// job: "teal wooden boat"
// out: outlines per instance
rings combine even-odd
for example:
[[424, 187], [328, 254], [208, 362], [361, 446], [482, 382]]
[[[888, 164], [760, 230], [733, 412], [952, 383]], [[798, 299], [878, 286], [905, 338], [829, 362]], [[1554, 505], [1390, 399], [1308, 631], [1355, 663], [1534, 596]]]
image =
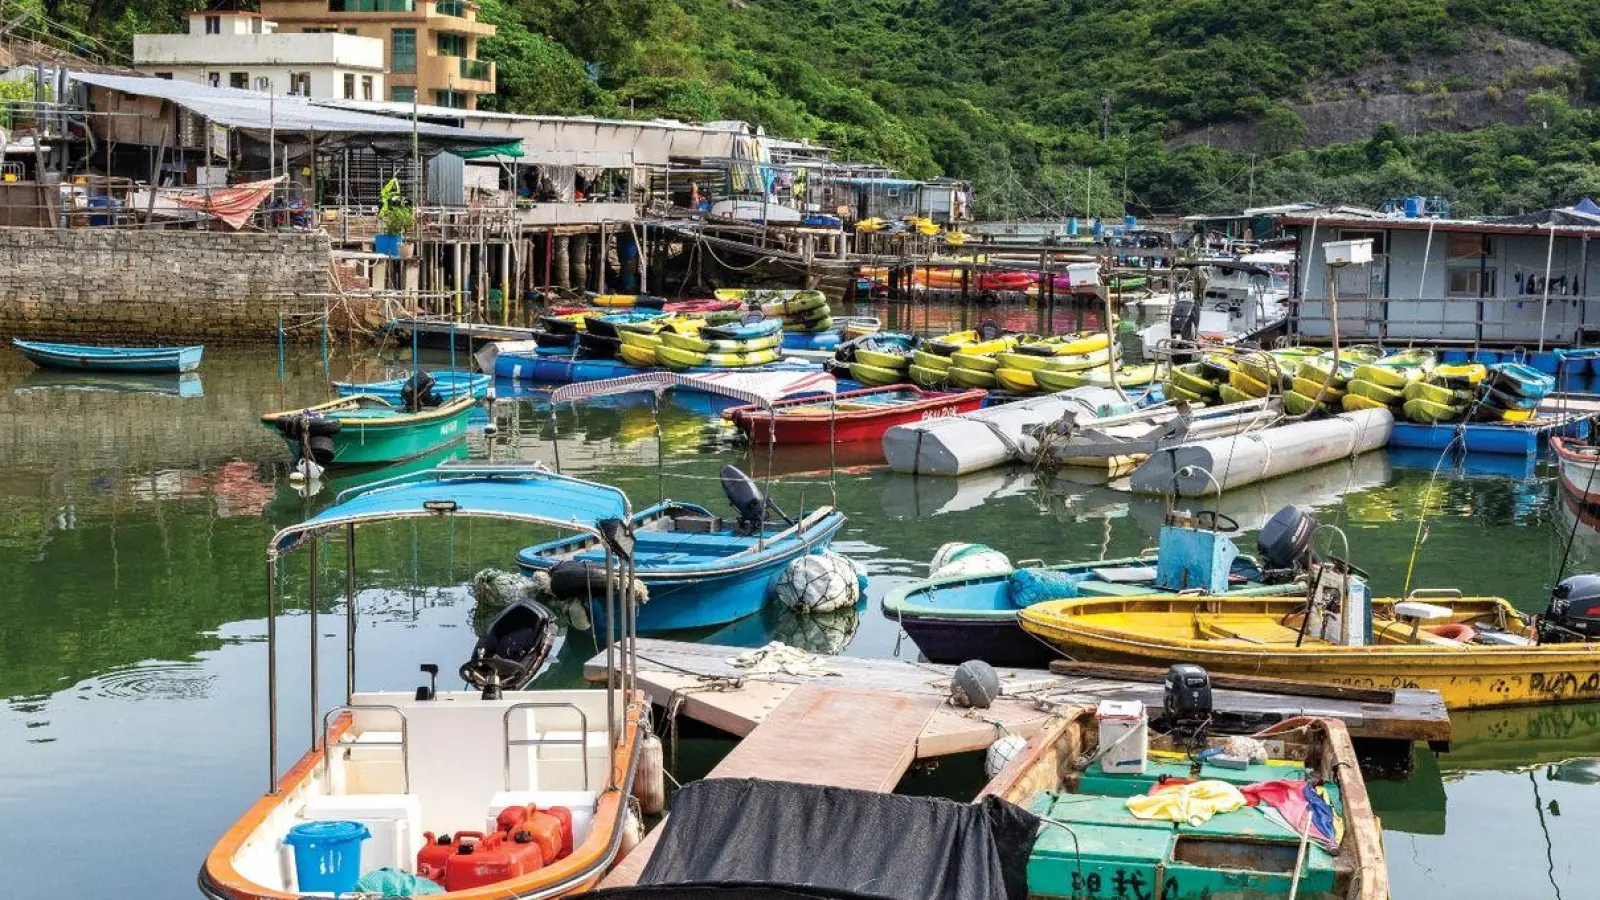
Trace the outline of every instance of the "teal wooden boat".
[[192, 371], [200, 365], [204, 346], [145, 347], [96, 346], [28, 341], [13, 338], [12, 343], [30, 361], [43, 368], [80, 371], [134, 373], [178, 373]]
[[469, 415], [479, 402], [468, 395], [413, 412], [375, 396], [357, 394], [301, 409], [263, 414], [262, 423], [280, 432], [297, 462], [308, 453], [319, 466], [341, 466], [385, 464], [414, 458], [464, 437]]

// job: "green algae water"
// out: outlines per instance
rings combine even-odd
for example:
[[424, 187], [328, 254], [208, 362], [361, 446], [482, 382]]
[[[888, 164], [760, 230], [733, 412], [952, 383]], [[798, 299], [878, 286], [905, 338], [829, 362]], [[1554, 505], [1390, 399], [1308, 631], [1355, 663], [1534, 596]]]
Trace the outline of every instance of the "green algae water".
[[[0, 756], [0, 884], [3, 897], [195, 897], [194, 875], [215, 839], [267, 786], [263, 551], [273, 530], [313, 514], [361, 478], [342, 477], [309, 498], [288, 483], [286, 449], [255, 420], [261, 412], [326, 400], [328, 379], [395, 375], [406, 363], [296, 355], [281, 366], [272, 352], [210, 350], [198, 381], [75, 378], [39, 373], [9, 350], [0, 354]], [[773, 496], [786, 510], [835, 502], [850, 518], [836, 545], [871, 573], [870, 595], [860, 615], [805, 622], [774, 609], [695, 638], [751, 647], [776, 639], [826, 652], [915, 659], [915, 648], [877, 608], [890, 587], [923, 575], [934, 551], [947, 540], [982, 540], [1019, 559], [1069, 560], [1130, 555], [1154, 544], [1164, 505], [1113, 491], [1085, 476], [1045, 479], [1017, 468], [952, 479], [916, 479], [860, 466], [876, 454], [847, 446], [777, 451]], [[1421, 756], [1408, 782], [1372, 781], [1396, 900], [1582, 897], [1591, 878], [1580, 860], [1600, 820], [1600, 706], [1573, 705], [1457, 715], [1452, 753]], [[1572, 535], [1570, 571], [1600, 571], [1600, 536], [1561, 498], [1548, 469], [1510, 460], [1439, 469], [1432, 454], [1381, 453], [1228, 494], [1219, 507], [1251, 531], [1284, 503], [1305, 503], [1347, 534], [1355, 561], [1373, 573], [1377, 595], [1399, 593], [1409, 566], [1413, 584], [1508, 596], [1523, 610], [1540, 610]], [[507, 399], [504, 384], [493, 438], [479, 431], [423, 462], [463, 457], [537, 461], [624, 488], [639, 507], [662, 496], [722, 508], [716, 473], [728, 461], [762, 473], [770, 460], [741, 446], [711, 408], [688, 401], [624, 398], [553, 412], [539, 395]], [[435, 662], [451, 673], [475, 641], [471, 576], [486, 565], [510, 568], [515, 551], [542, 536], [495, 522], [406, 522], [363, 531], [359, 546], [359, 687], [403, 690], [419, 683], [418, 663]], [[306, 687], [309, 634], [304, 553], [282, 572], [280, 755], [286, 764], [305, 750], [312, 730]], [[340, 599], [319, 599], [324, 699], [342, 691]], [[577, 685], [595, 640], [582, 633], [565, 638], [541, 686]], [[683, 774], [704, 772], [727, 742], [701, 741]], [[976, 775], [953, 763], [940, 777], [975, 787]], [[330, 592], [342, 585], [342, 553], [324, 579]], [[936, 309], [931, 328], [961, 323]], [[922, 328], [920, 309], [901, 325]]]

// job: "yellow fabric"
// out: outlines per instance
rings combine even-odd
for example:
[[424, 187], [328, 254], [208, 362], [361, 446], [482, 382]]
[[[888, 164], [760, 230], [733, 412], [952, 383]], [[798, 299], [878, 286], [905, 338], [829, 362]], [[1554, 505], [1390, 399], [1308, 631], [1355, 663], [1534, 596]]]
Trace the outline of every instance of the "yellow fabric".
[[1246, 799], [1236, 787], [1221, 781], [1207, 780], [1163, 788], [1154, 793], [1129, 797], [1126, 802], [1127, 808], [1137, 819], [1162, 820], [1200, 825], [1216, 814], [1234, 811], [1246, 805]]

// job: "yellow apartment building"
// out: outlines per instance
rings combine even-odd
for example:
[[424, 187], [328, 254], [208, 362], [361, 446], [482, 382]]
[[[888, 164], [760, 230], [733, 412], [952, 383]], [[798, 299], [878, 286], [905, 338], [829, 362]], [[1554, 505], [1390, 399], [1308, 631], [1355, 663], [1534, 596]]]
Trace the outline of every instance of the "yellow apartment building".
[[478, 60], [479, 39], [495, 35], [495, 26], [477, 21], [477, 4], [464, 0], [260, 0], [260, 14], [278, 25], [278, 33], [310, 33], [333, 32], [377, 38], [384, 42], [388, 66], [388, 100], [477, 110], [479, 95], [495, 93], [495, 69], [493, 63]]

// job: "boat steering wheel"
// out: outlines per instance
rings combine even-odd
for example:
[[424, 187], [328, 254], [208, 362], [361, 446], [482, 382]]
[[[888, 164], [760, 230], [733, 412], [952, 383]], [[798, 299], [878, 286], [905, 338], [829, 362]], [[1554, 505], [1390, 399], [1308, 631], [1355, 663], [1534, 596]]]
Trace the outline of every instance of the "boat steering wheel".
[[1194, 519], [1197, 526], [1221, 533], [1235, 533], [1241, 530], [1238, 522], [1231, 517], [1220, 513], [1214, 510], [1203, 510], [1195, 513]]

